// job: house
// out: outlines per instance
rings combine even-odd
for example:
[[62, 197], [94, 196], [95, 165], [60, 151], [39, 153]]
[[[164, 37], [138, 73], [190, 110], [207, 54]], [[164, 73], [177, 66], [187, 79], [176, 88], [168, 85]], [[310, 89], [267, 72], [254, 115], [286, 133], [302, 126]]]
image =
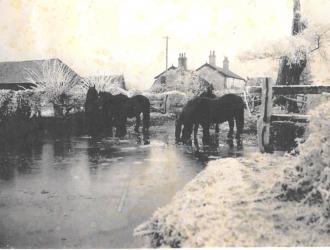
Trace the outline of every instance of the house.
[[84, 79], [92, 84], [99, 85], [100, 88], [101, 86], [103, 90], [105, 90], [112, 87], [117, 87], [126, 90], [126, 85], [124, 77], [121, 73], [120, 75], [107, 75], [89, 76]]
[[16, 90], [27, 89], [31, 88], [35, 85], [28, 80], [29, 74], [33, 73], [34, 74], [38, 74], [41, 78], [43, 75], [43, 70], [46, 65], [58, 65], [61, 69], [66, 71], [66, 73], [70, 75], [72, 81], [82, 81], [82, 78], [73, 70], [59, 59], [54, 59], [40, 60], [18, 61], [4, 62], [0, 62], [0, 89]]
[[265, 77], [248, 77], [246, 82], [246, 86], [261, 86], [264, 81], [265, 81]]
[[209, 57], [209, 61], [196, 69], [197, 74], [207, 81], [212, 84], [215, 90], [222, 91], [226, 89], [230, 89], [241, 88], [245, 86], [245, 79], [244, 79], [229, 69], [229, 61], [227, 57], [224, 58], [223, 63], [223, 67], [218, 67], [216, 63], [216, 58], [215, 51], [211, 51]]
[[169, 68], [153, 78], [156, 80], [160, 79], [159, 80], [161, 84], [165, 84], [167, 79], [166, 80], [166, 76], [170, 73], [167, 73], [173, 71], [173, 72], [178, 68], [172, 65], [170, 68], [169, 66]]
[[180, 53], [178, 59], [178, 67], [173, 66], [173, 65], [166, 70], [156, 76], [155, 75], [153, 86], [152, 84], [151, 91], [154, 92], [163, 92], [167, 91], [176, 90], [184, 92], [198, 92], [198, 90], [210, 84], [206, 80], [196, 74], [196, 72], [188, 69], [187, 64], [187, 58], [185, 53]]

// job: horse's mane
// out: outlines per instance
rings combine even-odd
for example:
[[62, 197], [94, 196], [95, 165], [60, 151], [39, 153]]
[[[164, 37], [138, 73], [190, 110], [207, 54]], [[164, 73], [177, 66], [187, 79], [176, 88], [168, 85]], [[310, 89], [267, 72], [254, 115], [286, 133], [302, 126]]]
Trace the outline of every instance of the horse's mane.
[[100, 90], [99, 95], [112, 96], [114, 96], [109, 92], [105, 91], [101, 91]]
[[206, 92], [201, 93], [199, 96], [201, 97], [216, 98], [217, 97], [214, 93], [210, 92], [212, 93]]

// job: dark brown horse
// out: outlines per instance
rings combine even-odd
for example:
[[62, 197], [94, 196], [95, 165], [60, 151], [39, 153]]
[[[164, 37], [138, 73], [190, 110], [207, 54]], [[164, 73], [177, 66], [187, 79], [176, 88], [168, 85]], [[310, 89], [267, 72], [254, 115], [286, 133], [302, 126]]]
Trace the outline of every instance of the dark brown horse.
[[102, 114], [103, 126], [106, 131], [109, 131], [110, 135], [112, 135], [112, 129], [114, 125], [116, 128], [116, 136], [121, 137], [125, 136], [126, 132], [126, 126], [127, 118], [136, 118], [135, 132], [139, 131], [141, 120], [140, 115], [143, 114], [143, 132], [145, 132], [149, 129], [150, 119], [150, 103], [148, 98], [142, 95], [137, 95], [130, 98], [123, 94], [113, 95], [108, 92], [99, 92], [99, 101], [100, 109]]
[[[177, 143], [181, 141], [186, 144], [190, 142], [193, 128], [195, 124], [194, 135], [195, 144], [198, 144], [197, 139], [197, 134], [198, 124], [201, 124], [203, 128], [203, 144], [209, 144], [209, 140], [210, 136], [209, 131], [210, 124], [215, 123], [222, 123], [228, 120], [229, 128], [228, 139], [233, 139], [234, 129], [234, 120], [236, 123], [236, 139], [238, 148], [242, 146], [241, 135], [243, 131], [244, 121], [244, 108], [245, 106], [242, 98], [233, 94], [228, 94], [221, 97], [213, 98], [213, 99], [205, 97], [196, 97], [188, 102], [183, 109], [176, 122], [175, 136]], [[181, 137], [181, 131], [182, 125], [184, 126]]]

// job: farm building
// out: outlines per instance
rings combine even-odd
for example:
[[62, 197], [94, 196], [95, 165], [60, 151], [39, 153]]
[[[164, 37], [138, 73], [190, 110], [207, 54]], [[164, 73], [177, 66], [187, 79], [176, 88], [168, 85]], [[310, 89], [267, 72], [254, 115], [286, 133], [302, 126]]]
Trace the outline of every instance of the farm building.
[[224, 58], [223, 63], [223, 68], [216, 66], [216, 58], [215, 51], [211, 51], [209, 57], [209, 62], [201, 66], [196, 70], [197, 74], [212, 84], [215, 90], [221, 91], [225, 89], [232, 89], [241, 88], [245, 86], [245, 79], [244, 79], [235, 73], [229, 70], [229, 61], [227, 57]]
[[116, 88], [120, 88], [126, 90], [126, 85], [125, 81], [124, 76], [120, 74], [121, 75], [108, 75], [90, 76], [86, 77], [85, 80], [92, 84], [101, 85], [102, 85], [103, 90], [114, 87]]
[[29, 74], [34, 73], [32, 74], [37, 74], [42, 78], [44, 67], [48, 65], [57, 65], [64, 70], [68, 72], [72, 77], [72, 81], [82, 81], [82, 78], [73, 70], [59, 59], [49, 59], [45, 60], [38, 60], [20, 61], [4, 62], [0, 62], [0, 89], [18, 90], [26, 88], [28, 89], [34, 86], [32, 82], [28, 80]]
[[151, 88], [151, 92], [162, 92], [176, 90], [184, 92], [198, 92], [198, 90], [210, 84], [207, 80], [196, 74], [196, 72], [192, 70], [188, 70], [187, 65], [187, 58], [184, 53], [180, 53], [178, 60], [178, 67], [172, 66], [163, 72], [159, 74], [154, 78], [154, 82]]

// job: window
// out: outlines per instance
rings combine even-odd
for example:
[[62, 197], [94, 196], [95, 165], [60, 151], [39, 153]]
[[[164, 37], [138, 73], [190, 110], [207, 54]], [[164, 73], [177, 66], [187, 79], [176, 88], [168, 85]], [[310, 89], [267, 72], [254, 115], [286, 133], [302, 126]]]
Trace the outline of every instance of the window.
[[166, 76], [161, 76], [160, 79], [161, 84], [165, 84], [166, 82]]

